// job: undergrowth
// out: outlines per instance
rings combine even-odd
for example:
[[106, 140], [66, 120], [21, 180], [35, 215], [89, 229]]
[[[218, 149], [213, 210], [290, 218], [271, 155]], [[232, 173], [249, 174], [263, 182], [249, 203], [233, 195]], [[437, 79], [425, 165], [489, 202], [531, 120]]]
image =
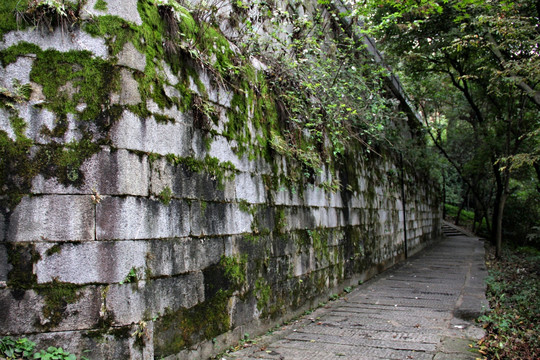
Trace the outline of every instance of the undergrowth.
[[484, 359], [540, 359], [540, 293], [540, 250], [528, 247], [522, 247], [515, 249], [504, 248], [503, 254], [500, 260], [494, 262], [493, 257], [487, 262], [489, 269], [489, 275], [487, 279], [487, 295], [492, 310], [479, 318], [487, 332], [486, 336], [479, 342], [480, 353], [484, 355]]

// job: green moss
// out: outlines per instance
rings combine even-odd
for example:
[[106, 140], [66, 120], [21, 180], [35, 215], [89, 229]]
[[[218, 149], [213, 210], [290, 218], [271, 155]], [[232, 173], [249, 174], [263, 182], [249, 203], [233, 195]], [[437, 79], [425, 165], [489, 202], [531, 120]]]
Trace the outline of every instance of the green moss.
[[219, 265], [223, 267], [226, 276], [235, 289], [240, 289], [246, 282], [247, 262], [248, 258], [245, 254], [239, 257], [231, 257], [222, 255]]
[[46, 251], [46, 255], [48, 256], [52, 256], [53, 255], [61, 252], [61, 245], [57, 244], [56, 244], [50, 248]]
[[229, 330], [231, 325], [228, 309], [229, 298], [230, 293], [220, 290], [214, 297], [189, 309], [183, 308], [173, 312], [167, 311], [165, 315], [156, 321], [154, 337], [155, 345], [155, 357], [158, 358], [178, 353], [180, 351], [206, 339], [211, 339]]
[[276, 211], [275, 215], [276, 221], [276, 231], [279, 233], [286, 233], [287, 221], [284, 209], [280, 207], [275, 210]]
[[103, 11], [107, 11], [107, 2], [103, 0], [97, 0], [94, 6], [95, 11], [96, 10]]
[[11, 139], [6, 132], [0, 130], [0, 181], [3, 185], [0, 188], [0, 212], [8, 213], [21, 201], [22, 197], [30, 191], [32, 184], [32, 179], [39, 172], [31, 156], [30, 152], [33, 142], [24, 135], [25, 123], [15, 115], [10, 118], [16, 136], [15, 140]]
[[163, 204], [168, 206], [171, 201], [173, 196], [173, 193], [171, 189], [167, 186], [162, 190], [158, 196], [158, 197]]
[[85, 23], [83, 26], [83, 30], [95, 37], [100, 37], [104, 38], [109, 48], [112, 55], [117, 55], [123, 48], [126, 43], [135, 39], [137, 39], [137, 34], [138, 28], [134, 25], [117, 16], [106, 15], [96, 17], [90, 22]]
[[258, 278], [255, 283], [255, 292], [257, 300], [257, 310], [264, 312], [265, 309], [269, 304], [271, 294], [271, 290], [270, 286], [264, 278]]
[[79, 292], [80, 286], [54, 281], [53, 283], [40, 286], [37, 290], [39, 295], [43, 296], [45, 305], [42, 310], [44, 316], [48, 321], [42, 326], [47, 330], [55, 327], [61, 323], [68, 304], [72, 304], [79, 300], [82, 295]]
[[26, 27], [26, 24], [22, 23], [17, 24], [17, 13], [22, 13], [27, 9], [29, 0], [2, 0], [0, 3], [0, 39], [2, 39], [3, 35], [8, 32], [19, 29], [22, 29]]
[[11, 266], [11, 268], [7, 276], [7, 284], [12, 290], [16, 299], [23, 296], [25, 291], [33, 287], [37, 284], [37, 277], [33, 271], [33, 266], [41, 257], [35, 248], [35, 244], [13, 243], [7, 242], [5, 245], [7, 250], [8, 262]]
[[207, 156], [202, 160], [192, 157], [180, 157], [173, 154], [169, 154], [165, 157], [172, 165], [183, 165], [190, 171], [194, 173], [206, 173], [212, 176], [212, 178], [218, 182], [218, 187], [223, 188], [226, 181], [230, 181], [234, 179], [238, 171], [234, 165], [230, 161], [220, 162], [218, 158]]

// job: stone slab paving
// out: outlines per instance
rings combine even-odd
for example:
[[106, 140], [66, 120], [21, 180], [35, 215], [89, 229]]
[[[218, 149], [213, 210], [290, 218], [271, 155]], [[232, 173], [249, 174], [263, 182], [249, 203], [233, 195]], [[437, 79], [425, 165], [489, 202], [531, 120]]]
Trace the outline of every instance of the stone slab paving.
[[394, 268], [375, 277], [342, 298], [316, 310], [312, 313], [258, 340], [256, 344], [225, 356], [240, 360], [267, 359], [356, 359], [385, 359], [448, 360], [475, 359], [476, 355], [470, 350], [469, 345], [483, 337], [483, 330], [472, 322], [488, 305], [485, 296], [484, 278], [487, 274], [484, 262], [484, 243], [477, 238], [453, 232], [420, 253]]

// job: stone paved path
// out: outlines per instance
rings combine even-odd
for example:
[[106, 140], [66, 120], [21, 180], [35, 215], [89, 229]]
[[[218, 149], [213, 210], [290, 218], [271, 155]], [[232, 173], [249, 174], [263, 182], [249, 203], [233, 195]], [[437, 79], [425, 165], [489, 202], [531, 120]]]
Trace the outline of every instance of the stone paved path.
[[228, 354], [228, 358], [247, 360], [258, 359], [323, 359], [416, 359], [445, 360], [476, 359], [468, 345], [483, 336], [483, 330], [470, 321], [486, 307], [484, 278], [486, 274], [484, 263], [484, 246], [481, 240], [450, 230], [447, 226], [447, 237], [403, 263], [365, 283], [343, 298], [315, 311], [299, 320], [260, 340], [254, 345], [232, 354]]

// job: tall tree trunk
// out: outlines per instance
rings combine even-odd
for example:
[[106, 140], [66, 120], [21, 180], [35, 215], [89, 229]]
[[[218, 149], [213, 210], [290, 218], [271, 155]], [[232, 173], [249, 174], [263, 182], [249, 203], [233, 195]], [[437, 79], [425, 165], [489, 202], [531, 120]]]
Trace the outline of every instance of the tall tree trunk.
[[463, 201], [462, 201], [459, 209], [458, 210], [456, 218], [454, 223], [455, 225], [459, 225], [459, 222], [461, 214], [462, 211], [468, 198], [469, 192], [471, 188], [468, 186], [464, 198], [463, 196]]
[[505, 204], [509, 194], [507, 191], [504, 191], [500, 199], [496, 213], [497, 213], [497, 220], [495, 244], [496, 244], [496, 258], [500, 258], [502, 254], [502, 223]]

